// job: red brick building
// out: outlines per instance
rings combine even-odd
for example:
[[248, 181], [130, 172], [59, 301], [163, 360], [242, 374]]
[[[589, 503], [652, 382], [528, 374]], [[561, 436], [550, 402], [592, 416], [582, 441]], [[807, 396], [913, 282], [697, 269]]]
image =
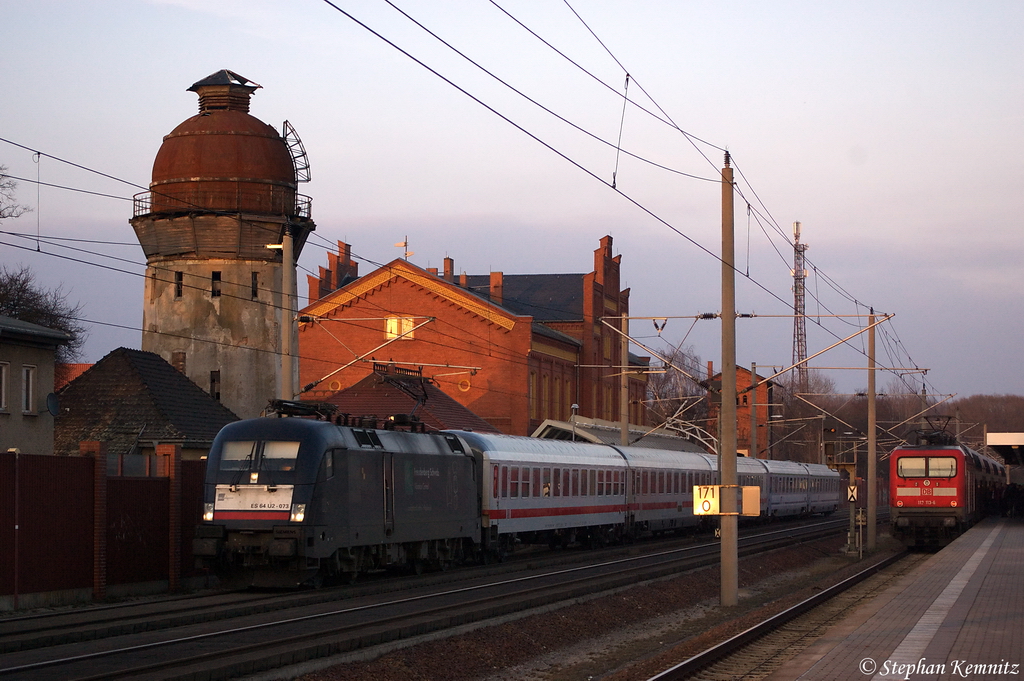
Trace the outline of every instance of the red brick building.
[[[372, 361], [419, 368], [450, 396], [505, 433], [528, 434], [547, 418], [569, 420], [575, 403], [581, 416], [618, 420], [622, 357], [618, 334], [601, 323], [601, 317], [628, 316], [629, 289], [620, 289], [620, 256], [612, 256], [612, 237], [604, 236], [594, 254], [594, 271], [584, 274], [508, 275], [496, 271], [485, 275], [455, 275], [454, 262], [446, 257], [443, 272], [420, 268], [405, 260], [398, 259], [360, 278], [345, 244], [318, 277], [310, 277], [310, 296], [320, 296], [299, 314], [306, 320], [299, 325], [300, 379], [306, 399], [322, 399], [359, 381], [372, 372]], [[629, 380], [630, 422], [644, 423], [645, 380], [638, 373]]]
[[[756, 376], [757, 386], [756, 390], [751, 390], [753, 383], [753, 375], [750, 369], [740, 366], [736, 366], [737, 408], [737, 450], [740, 455], [758, 458], [771, 458], [771, 447], [774, 441], [771, 418], [776, 411], [774, 402], [776, 385], [774, 381], [767, 381], [760, 375]], [[720, 402], [711, 401], [709, 406], [707, 430], [718, 437], [718, 416], [720, 409]], [[708, 370], [708, 380], [714, 385], [721, 386], [722, 373], [713, 374], [713, 367], [709, 361]], [[751, 452], [751, 426], [758, 428], [756, 440], [756, 452]]]

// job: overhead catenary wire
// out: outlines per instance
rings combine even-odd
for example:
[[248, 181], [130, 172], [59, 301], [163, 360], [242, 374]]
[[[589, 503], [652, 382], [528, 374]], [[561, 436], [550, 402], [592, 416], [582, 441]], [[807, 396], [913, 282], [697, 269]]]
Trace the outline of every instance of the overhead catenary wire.
[[[827, 284], [828, 282], [828, 280], [823, 277], [823, 282], [824, 280]], [[772, 224], [775, 224], [774, 221], [775, 220], [771, 220]], [[777, 296], [774, 296], [780, 300], [783, 300]], [[748, 276], [747, 278], [751, 279], [752, 282], [753, 280], [752, 278]], [[101, 175], [105, 175], [106, 174], [100, 173]], [[625, 105], [625, 99], [624, 101], [624, 107]], [[138, 185], [132, 185], [135, 186], [140, 186]], [[49, 157], [50, 157], [50, 155], [46, 155]], [[572, 11], [575, 13], [575, 10]], [[54, 158], [58, 158], [56, 157], [51, 157]], [[28, 147], [24, 147], [22, 148], [26, 148]], [[74, 164], [72, 165], [76, 165], [78, 164]], [[566, 3], [567, 5], [569, 4], [567, 3]], [[588, 29], [589, 31], [589, 26]], [[703, 179], [705, 178], [700, 178]], [[756, 192], [755, 195], [756, 197]], [[749, 276], [749, 271], [748, 274]], [[838, 288], [837, 291], [839, 290]], [[60, 160], [59, 158], [58, 160]], [[613, 188], [615, 188], [614, 186]], [[713, 253], [712, 255], [714, 255]], [[784, 300], [783, 302], [785, 302]], [[571, 10], [571, 7], [570, 8]], [[749, 183], [748, 184], [749, 186]]]

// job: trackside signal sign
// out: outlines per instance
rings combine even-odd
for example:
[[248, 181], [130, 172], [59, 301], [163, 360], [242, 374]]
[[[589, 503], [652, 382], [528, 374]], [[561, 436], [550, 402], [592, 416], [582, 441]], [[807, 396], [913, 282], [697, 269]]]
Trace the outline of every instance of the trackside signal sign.
[[[756, 516], [760, 514], [759, 486], [719, 485], [695, 485], [693, 489], [693, 515], [733, 515]], [[723, 504], [723, 495], [735, 495], [731, 511], [723, 511], [723, 505], [730, 506], [727, 502]]]

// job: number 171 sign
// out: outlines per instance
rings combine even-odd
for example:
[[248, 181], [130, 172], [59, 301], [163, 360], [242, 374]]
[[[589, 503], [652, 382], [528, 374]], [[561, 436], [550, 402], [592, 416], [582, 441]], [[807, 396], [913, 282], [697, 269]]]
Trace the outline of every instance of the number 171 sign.
[[[693, 515], [746, 515], [756, 516], [760, 514], [759, 486], [719, 485], [695, 485], [693, 489]], [[731, 513], [723, 511], [723, 494], [735, 495]]]

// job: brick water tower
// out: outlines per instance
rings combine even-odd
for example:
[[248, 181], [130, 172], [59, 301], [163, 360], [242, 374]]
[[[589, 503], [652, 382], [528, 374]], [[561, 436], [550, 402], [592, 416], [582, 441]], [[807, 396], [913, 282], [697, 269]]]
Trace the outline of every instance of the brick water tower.
[[309, 181], [308, 164], [301, 142], [286, 120], [281, 133], [249, 114], [249, 99], [259, 85], [224, 69], [190, 86], [199, 96], [199, 113], [181, 123], [165, 137], [154, 162], [150, 191], [136, 195], [132, 225], [147, 258], [142, 349], [159, 354], [242, 418], [258, 416], [271, 398], [294, 395], [297, 372], [297, 333], [294, 321], [296, 281], [295, 263], [309, 233], [316, 228], [310, 216], [310, 199], [297, 193], [297, 182]]

